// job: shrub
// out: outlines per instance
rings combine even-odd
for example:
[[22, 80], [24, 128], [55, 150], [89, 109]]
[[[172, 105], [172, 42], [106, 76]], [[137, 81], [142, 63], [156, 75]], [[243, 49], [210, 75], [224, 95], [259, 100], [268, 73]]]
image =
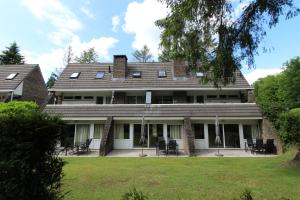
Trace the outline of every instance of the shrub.
[[63, 161], [55, 155], [56, 142], [60, 136], [62, 128], [64, 124], [59, 118], [50, 116], [44, 113], [38, 112], [38, 106], [32, 103], [24, 102], [14, 102], [0, 105], [0, 191], [0, 199], [8, 200], [12, 199], [27, 200], [43, 199], [48, 200], [60, 199], [62, 196], [60, 192], [60, 183], [62, 176]]
[[244, 193], [243, 191], [240, 197], [240, 200], [254, 200], [254, 198], [253, 198], [250, 190], [246, 189], [245, 189]]
[[133, 189], [128, 192], [127, 192], [123, 195], [121, 199], [124, 200], [146, 200], [149, 198], [141, 192], [138, 192], [134, 186]]
[[277, 122], [277, 127], [279, 127], [279, 131], [278, 131], [281, 138], [284, 142], [286, 144], [295, 144], [300, 143], [300, 108], [295, 108], [297, 109], [293, 109], [288, 112], [284, 113], [281, 114]]

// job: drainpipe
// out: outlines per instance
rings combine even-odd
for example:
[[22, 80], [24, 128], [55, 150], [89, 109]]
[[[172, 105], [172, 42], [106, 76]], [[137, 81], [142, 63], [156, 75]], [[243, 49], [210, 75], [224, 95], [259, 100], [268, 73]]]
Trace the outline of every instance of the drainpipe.
[[13, 101], [14, 91], [11, 92], [11, 97], [10, 101]]

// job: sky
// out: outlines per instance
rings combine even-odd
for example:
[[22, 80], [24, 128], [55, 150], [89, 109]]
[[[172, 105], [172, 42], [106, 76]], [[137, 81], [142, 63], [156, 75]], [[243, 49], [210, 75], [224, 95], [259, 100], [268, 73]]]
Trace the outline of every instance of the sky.
[[[21, 53], [25, 56], [26, 63], [33, 64], [39, 64], [42, 70], [43, 75], [46, 80], [52, 72], [62, 68], [64, 65], [63, 61], [66, 48], [71, 45], [75, 56], [79, 56], [82, 51], [92, 47], [94, 47], [99, 56], [99, 62], [112, 62], [113, 55], [120, 54], [124, 54], [128, 56], [129, 61], [133, 61], [132, 52], [146, 44], [150, 49], [156, 60], [159, 50], [160, 31], [154, 24], [155, 21], [166, 16], [168, 9], [156, 0], [8, 0], [0, 0], [0, 24], [2, 25], [0, 31], [0, 49], [1, 51], [15, 41], [21, 49]], [[279, 24], [271, 30], [267, 29], [267, 35], [261, 45], [270, 50], [264, 53], [260, 47], [259, 54], [255, 58], [255, 68], [249, 69], [247, 65], [243, 65], [242, 71], [249, 82], [252, 83], [257, 79], [266, 75], [279, 73], [284, 63], [290, 59], [300, 55], [300, 42], [299, 38], [300, 30], [300, 16], [286, 21], [282, 16]], [[296, 7], [300, 7], [300, 0], [295, 0]]]

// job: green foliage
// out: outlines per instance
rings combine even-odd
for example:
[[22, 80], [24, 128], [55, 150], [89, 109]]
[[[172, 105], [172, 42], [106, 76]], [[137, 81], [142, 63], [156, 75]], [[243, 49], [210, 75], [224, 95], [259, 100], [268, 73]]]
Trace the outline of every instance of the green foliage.
[[6, 47], [6, 50], [2, 51], [2, 54], [0, 56], [0, 64], [24, 64], [25, 62], [24, 58], [20, 53], [19, 47], [17, 46], [16, 42], [14, 42], [8, 47]]
[[281, 85], [280, 96], [282, 97], [282, 101], [284, 102], [285, 107], [289, 109], [294, 108], [300, 107], [300, 57], [297, 57], [285, 63], [286, 68], [283, 73], [283, 77], [280, 83]]
[[56, 74], [52, 72], [51, 75], [48, 80], [46, 84], [46, 86], [48, 89], [52, 88], [55, 83], [56, 79], [57, 81], [58, 75], [56, 75]]
[[36, 111], [39, 109], [38, 105], [32, 102], [27, 102], [15, 101], [11, 101], [13, 102], [5, 103], [0, 103], [0, 116], [5, 115], [9, 115], [9, 116], [22, 114], [24, 115], [28, 113], [30, 113], [30, 111]]
[[87, 50], [82, 52], [81, 56], [80, 57], [76, 57], [75, 60], [76, 62], [84, 64], [85, 63], [96, 63], [98, 58], [98, 56], [94, 48], [90, 48]]
[[279, 127], [279, 134], [283, 141], [287, 144], [292, 144], [296, 143], [300, 144], [300, 108], [295, 108], [297, 109], [293, 109], [288, 112], [285, 112], [280, 115], [277, 122], [277, 126]]
[[62, 174], [63, 161], [54, 154], [57, 141], [60, 137], [64, 124], [58, 117], [52, 117], [38, 111], [38, 106], [33, 103], [25, 102], [11, 102], [13, 103], [0, 104], [0, 191], [0, 199], [8, 200], [12, 199], [29, 200], [41, 199], [50, 200], [61, 199], [62, 197], [60, 190]]
[[293, 0], [280, 0], [264, 1], [260, 0], [246, 1], [239, 1], [240, 4], [244, 3], [246, 7], [239, 16], [235, 16], [235, 10], [234, 8], [236, 1], [223, 0], [219, 1], [205, 0], [159, 0], [163, 3], [167, 5], [170, 11], [166, 18], [157, 21], [156, 25], [162, 29], [161, 40], [160, 44], [162, 49], [162, 58], [168, 60], [179, 58], [185, 58], [189, 63], [190, 69], [194, 69], [198, 67], [197, 62], [200, 61], [202, 70], [207, 72], [212, 69], [211, 79], [216, 85], [225, 84], [234, 81], [234, 72], [241, 68], [241, 60], [245, 60], [249, 66], [254, 66], [254, 57], [261, 42], [266, 35], [265, 26], [267, 24], [271, 28], [278, 24], [280, 15], [285, 15], [287, 20], [299, 14], [299, 9], [294, 7]]
[[252, 200], [255, 198], [253, 198], [250, 190], [246, 189], [245, 190], [242, 194], [241, 193], [240, 200]]
[[281, 138], [285, 144], [292, 144], [300, 142], [300, 116], [299, 112], [300, 102], [300, 57], [297, 57], [285, 63], [286, 67], [284, 71], [280, 74], [275, 76], [269, 76], [265, 78], [259, 80], [254, 84], [256, 100], [260, 107], [264, 115], [267, 116], [274, 125]]
[[125, 193], [122, 197], [121, 199], [124, 200], [145, 200], [149, 198], [141, 192], [137, 191], [135, 187], [132, 188], [134, 189], [130, 189], [130, 191]]
[[151, 53], [150, 54], [150, 49], [146, 46], [148, 45], [144, 45], [142, 49], [138, 50], [137, 50], [132, 54], [135, 59], [140, 62], [146, 62], [148, 61], [153, 57]]
[[264, 115], [268, 117], [274, 123], [277, 119], [279, 114], [285, 110], [284, 105], [282, 99], [280, 95], [281, 80], [281, 75], [276, 75], [278, 76], [268, 76], [262, 79], [260, 79], [254, 83], [254, 89], [255, 87], [254, 93], [256, 97], [256, 101], [259, 105]]

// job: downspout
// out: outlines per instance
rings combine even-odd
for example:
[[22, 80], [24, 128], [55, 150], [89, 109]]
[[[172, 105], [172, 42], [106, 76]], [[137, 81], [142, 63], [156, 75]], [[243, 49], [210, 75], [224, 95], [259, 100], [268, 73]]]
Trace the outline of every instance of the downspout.
[[13, 101], [14, 93], [14, 91], [11, 92], [11, 97], [10, 101]]

